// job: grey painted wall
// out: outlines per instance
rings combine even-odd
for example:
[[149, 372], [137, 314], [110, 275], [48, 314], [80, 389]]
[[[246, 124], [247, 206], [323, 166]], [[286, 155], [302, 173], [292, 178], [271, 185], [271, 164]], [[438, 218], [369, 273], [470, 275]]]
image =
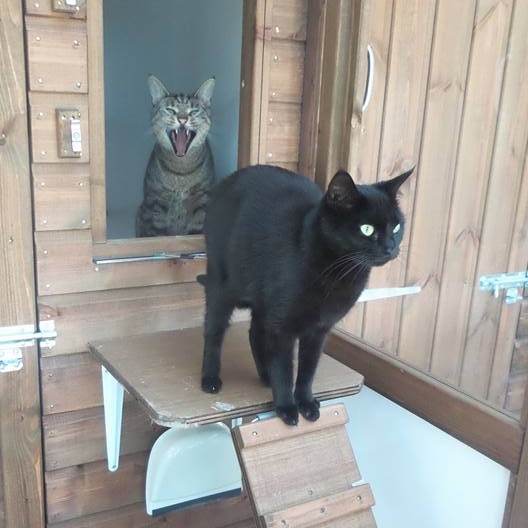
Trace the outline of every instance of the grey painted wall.
[[155, 74], [171, 92], [193, 93], [208, 77], [215, 76], [216, 84], [212, 107], [213, 116], [210, 141], [215, 161], [216, 177], [221, 178], [236, 169], [237, 161], [243, 0], [103, 0], [104, 22], [105, 99], [107, 234], [108, 239], [134, 237], [135, 213], [141, 201], [144, 173], [154, 141], [149, 129], [151, 102], [147, 86], [148, 74]]

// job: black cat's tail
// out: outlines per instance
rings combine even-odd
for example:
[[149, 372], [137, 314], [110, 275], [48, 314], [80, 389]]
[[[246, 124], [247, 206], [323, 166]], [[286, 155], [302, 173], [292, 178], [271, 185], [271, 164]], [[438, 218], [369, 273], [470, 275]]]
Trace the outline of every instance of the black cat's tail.
[[196, 276], [196, 281], [205, 287], [206, 286], [207, 276], [206, 274], [200, 274]]

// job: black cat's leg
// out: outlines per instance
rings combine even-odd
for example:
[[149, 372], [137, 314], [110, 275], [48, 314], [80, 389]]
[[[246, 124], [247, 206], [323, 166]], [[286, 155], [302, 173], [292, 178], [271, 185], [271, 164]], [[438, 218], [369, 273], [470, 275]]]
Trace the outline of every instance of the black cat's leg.
[[298, 421], [298, 409], [293, 397], [293, 351], [294, 339], [288, 336], [266, 335], [266, 363], [270, 381], [276, 411], [278, 416], [288, 425], [297, 425]]
[[209, 274], [207, 277], [206, 312], [204, 328], [204, 352], [203, 357], [201, 387], [204, 391], [210, 393], [215, 393], [221, 390], [222, 382], [220, 378], [220, 367], [221, 349], [224, 335], [229, 323], [230, 317], [234, 308], [234, 304], [225, 295], [220, 288], [213, 288], [209, 286]]
[[261, 320], [260, 320], [258, 315], [254, 312], [252, 312], [251, 326], [249, 332], [249, 337], [252, 353], [259, 377], [266, 386], [270, 385], [269, 375], [266, 362], [265, 335]]
[[316, 329], [302, 335], [299, 341], [299, 352], [298, 371], [294, 396], [298, 406], [299, 411], [307, 420], [314, 421], [318, 419], [320, 414], [319, 409], [320, 405], [318, 400], [312, 396], [312, 385], [316, 370], [322, 350], [327, 331], [322, 329]]

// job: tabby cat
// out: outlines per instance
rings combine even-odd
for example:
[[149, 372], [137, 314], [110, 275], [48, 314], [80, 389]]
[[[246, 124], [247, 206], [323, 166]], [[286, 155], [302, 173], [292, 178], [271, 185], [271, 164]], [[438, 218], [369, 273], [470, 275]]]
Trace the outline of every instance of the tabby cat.
[[[253, 166], [237, 171], [220, 183], [212, 192], [205, 223], [208, 275], [200, 278], [206, 288], [206, 314], [204, 328], [204, 350], [202, 370], [202, 389], [210, 394], [221, 390], [220, 359], [223, 337], [234, 307], [250, 308], [252, 316], [249, 339], [258, 374], [263, 382], [270, 385], [277, 413], [286, 424], [297, 425], [299, 411], [306, 419], [314, 421], [319, 418], [319, 403], [312, 393], [312, 383], [325, 338], [332, 326], [348, 312], [360, 295], [366, 284], [372, 267], [383, 265], [397, 257], [404, 230], [404, 219], [397, 200], [398, 189], [412, 173], [412, 169], [392, 179], [371, 185], [356, 185], [346, 171], [336, 172], [325, 194], [311, 180], [281, 168], [270, 166]], [[299, 342], [297, 379], [294, 390], [293, 353], [297, 338]]]
[[162, 83], [154, 76], [149, 76], [148, 81], [153, 107], [151, 124], [156, 141], [149, 160], [144, 181], [144, 196], [136, 217], [136, 235], [140, 237], [164, 235], [180, 235], [193, 234], [202, 232], [208, 194], [214, 178], [213, 160], [207, 137], [211, 124], [211, 101], [216, 79], [211, 78], [204, 82], [193, 95], [171, 95]]

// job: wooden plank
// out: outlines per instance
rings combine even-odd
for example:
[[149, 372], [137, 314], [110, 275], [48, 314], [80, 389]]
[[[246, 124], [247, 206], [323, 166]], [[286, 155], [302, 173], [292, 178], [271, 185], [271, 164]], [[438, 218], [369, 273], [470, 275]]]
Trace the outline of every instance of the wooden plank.
[[24, 0], [25, 12], [27, 14], [70, 19], [82, 19], [86, 17], [86, 4], [82, 5], [79, 10], [74, 13], [68, 13], [56, 11], [53, 10], [53, 5], [52, 1], [30, 0]]
[[86, 229], [90, 227], [90, 194], [89, 167], [85, 164], [76, 165], [54, 164], [34, 164], [33, 169], [33, 186], [35, 227], [36, 231], [52, 230]]
[[54, 523], [102, 511], [114, 509], [141, 501], [144, 496], [144, 483], [148, 453], [143, 452], [121, 457], [119, 471], [113, 472], [108, 471], [106, 461], [74, 466], [56, 471], [48, 471], [45, 476], [46, 484], [46, 506], [48, 523]]
[[[38, 285], [39, 295], [47, 295], [132, 287], [194, 281], [196, 276], [205, 271], [205, 260], [159, 260], [147, 262], [134, 262], [96, 265], [93, 261], [94, 253], [90, 230], [80, 231], [66, 231], [40, 232], [36, 234]], [[179, 243], [178, 238], [172, 243]]]
[[293, 163], [297, 163], [299, 156], [300, 127], [301, 107], [296, 104], [270, 103], [268, 109], [268, 121], [266, 142], [267, 160], [273, 164], [286, 162]]
[[[17, 0], [1, 0], [0, 5], [0, 231], [0, 287], [2, 301], [0, 305], [0, 326], [36, 323], [33, 253], [29, 159], [22, 4]], [[38, 351], [36, 346], [30, 346], [22, 351], [23, 367], [20, 371], [0, 374], [0, 489], [0, 525], [19, 528], [37, 528], [45, 526], [43, 496]]]
[[[90, 160], [89, 121], [88, 100], [86, 95], [78, 94], [62, 94], [29, 92], [31, 140], [32, 144], [32, 159], [34, 163], [85, 163]], [[81, 117], [82, 152], [80, 158], [61, 158], [58, 154], [59, 148], [57, 138], [56, 109], [75, 109], [79, 110]]]
[[[519, 248], [512, 246], [514, 231], [521, 231], [526, 239], [526, 223], [515, 226], [517, 207], [524, 209], [519, 218], [525, 221], [527, 216], [528, 189], [525, 184], [524, 202], [519, 202], [528, 135], [528, 122], [521, 117], [521, 113], [528, 114], [528, 95], [524, 86], [528, 73], [528, 44], [525, 37], [528, 27], [528, 6], [518, 7], [510, 30], [510, 13], [506, 12], [502, 21], [503, 29], [511, 39], [508, 49], [511, 54], [504, 70], [497, 67], [497, 75], [502, 82], [502, 92], [494, 141], [485, 209], [481, 230], [479, 251], [475, 277], [510, 270], [510, 266], [519, 266], [516, 270], [526, 271], [528, 263], [528, 241]], [[483, 294], [475, 288], [473, 294], [460, 381], [461, 388], [478, 397], [487, 398], [493, 362], [505, 379], [507, 375], [507, 366], [511, 360], [516, 327], [519, 314], [519, 305], [513, 311], [510, 306], [503, 305], [490, 295]], [[497, 342], [498, 330], [497, 322], [502, 318], [503, 329], [501, 342]], [[510, 250], [514, 253], [510, 261]]]
[[307, 0], [281, 0], [273, 2], [271, 23], [272, 27], [272, 34], [274, 39], [282, 39], [293, 40], [302, 42], [306, 41], [307, 11]]
[[303, 100], [302, 104], [299, 151], [299, 172], [313, 179], [315, 178], [315, 166], [316, 162], [319, 112], [322, 80], [324, 31], [326, 16], [326, 10], [322, 3], [316, 0], [307, 0], [307, 27], [304, 70]]
[[[407, 263], [405, 284], [422, 285], [420, 295], [404, 298], [401, 316], [399, 343], [399, 356], [412, 364], [426, 370], [429, 366], [434, 336], [435, 324], [416, 325], [417, 320], [434, 321], [436, 316], [446, 240], [444, 236], [431, 236], [432, 233], [447, 233], [460, 126], [461, 122], [475, 8], [475, 2], [470, 1], [461, 3], [456, 0], [439, 1], [435, 22], [430, 74], [428, 85], [419, 169], [417, 169], [415, 202], [412, 223], [412, 237]], [[458, 15], [453, 18], [454, 11]]]
[[[384, 0], [373, 0], [364, 5], [362, 20], [362, 32], [359, 53], [364, 55], [367, 45], [371, 45], [375, 63], [373, 77], [372, 93], [369, 105], [365, 110], [356, 110], [353, 117], [349, 150], [348, 169], [356, 182], [362, 184], [367, 184], [376, 182], [378, 178], [378, 169], [380, 161], [380, 152], [386, 85], [388, 74], [389, 49], [393, 9], [393, 2]], [[362, 336], [366, 304], [362, 303], [355, 306], [340, 323], [339, 327], [356, 336]], [[364, 98], [364, 91], [361, 91], [363, 77], [358, 77], [358, 97]], [[367, 64], [358, 60], [358, 65], [366, 70]], [[357, 153], [352, 154], [355, 148]]]
[[[350, 488], [352, 484], [361, 478], [357, 464], [344, 426], [317, 430], [311, 434], [307, 433], [248, 448], [238, 448], [245, 479], [248, 484], [248, 489], [258, 516], [269, 514], [309, 500], [316, 500]], [[287, 426], [278, 424], [279, 419], [273, 419], [283, 431]], [[297, 427], [303, 427], [306, 421], [302, 419]], [[306, 463], [308, 452], [312, 455], [308, 457], [310, 464]], [[235, 438], [238, 443], [238, 435], [235, 429]], [[262, 422], [252, 426], [258, 427]]]
[[[43, 431], [45, 455], [45, 466], [47, 472], [76, 465], [105, 460], [106, 455], [104, 411], [101, 406], [80, 411], [48, 415], [43, 417]], [[149, 419], [137, 402], [131, 401], [124, 405], [120, 452], [121, 456], [150, 450], [154, 442], [163, 429], [151, 423]]]
[[271, 52], [270, 70], [269, 89], [268, 94], [270, 102], [294, 103], [301, 104], [302, 98], [305, 47], [304, 43], [293, 41], [278, 39], [273, 39], [271, 43], [270, 54]]
[[[273, 409], [271, 391], [259, 381], [249, 348], [247, 323], [238, 323], [231, 326], [226, 335], [223, 347], [223, 390], [217, 394], [206, 394], [201, 389], [201, 369], [203, 342], [202, 328], [193, 328], [118, 339], [90, 342], [90, 349], [95, 356], [125, 387], [135, 398], [143, 404], [149, 415], [157, 424], [169, 426], [176, 423], [210, 423], [235, 417], [251, 415]], [[314, 394], [322, 399], [357, 393], [361, 389], [362, 376], [323, 355], [318, 368], [313, 387]]]
[[[430, 54], [436, 5], [436, 0], [394, 2], [388, 74], [386, 85], [385, 105], [383, 117], [383, 127], [378, 175], [380, 179], [386, 179], [417, 163], [419, 157], [425, 101], [430, 61]], [[386, 352], [395, 353], [397, 349], [402, 300], [398, 298], [384, 300], [380, 303], [369, 303], [365, 309], [363, 338]], [[404, 251], [400, 258], [380, 268], [373, 269], [369, 282], [370, 287], [383, 287], [404, 285], [406, 256]], [[417, 179], [415, 175], [403, 185], [400, 200], [400, 206], [409, 223], [412, 217], [414, 192]], [[402, 245], [407, 247], [411, 232], [407, 230]], [[410, 49], [420, 49], [421, 53], [409, 53]]]
[[517, 472], [524, 432], [518, 421], [476, 400], [416, 369], [371, 347], [366, 343], [350, 337], [338, 331], [334, 331], [328, 338], [326, 350], [333, 357], [362, 373], [365, 377], [365, 383], [371, 388], [438, 427], [512, 471]]
[[[320, 408], [321, 415], [318, 421], [309, 423], [304, 423], [302, 427], [282, 427], [279, 422], [272, 420], [266, 420], [252, 424], [248, 424], [238, 427], [236, 432], [238, 445], [244, 449], [261, 445], [265, 443], [272, 442], [282, 439], [287, 439], [307, 433], [313, 433], [321, 429], [345, 425], [348, 421], [348, 415], [344, 404], [339, 404]], [[258, 428], [252, 426], [258, 424]]]
[[88, 89], [87, 60], [87, 45], [86, 22], [79, 20], [27, 16], [26, 21], [26, 36], [28, 60], [28, 73], [29, 89], [33, 91], [56, 92], [87, 93]]
[[181, 510], [164, 515], [153, 517], [147, 515], [144, 502], [140, 502], [119, 508], [85, 516], [58, 523], [48, 524], [48, 528], [109, 528], [149, 528], [153, 527], [176, 528], [256, 528], [247, 496], [210, 502], [205, 505]]
[[90, 165], [91, 177], [91, 193], [92, 197], [91, 206], [92, 234], [93, 240], [97, 242], [104, 242], [106, 238], [106, 194], [105, 173], [106, 169], [105, 154], [105, 119], [104, 96], [104, 58], [103, 35], [103, 11], [102, 0], [92, 0], [86, 5], [87, 21], [87, 30], [90, 37], [88, 41], [88, 76], [90, 85], [88, 96], [88, 101], [90, 109], [89, 120], [89, 128], [92, 132], [90, 138], [90, 147], [92, 151], [92, 157]]
[[266, 527], [273, 528], [278, 528], [286, 526], [293, 528], [308, 528], [322, 525], [335, 526], [334, 522], [343, 517], [347, 517], [352, 513], [360, 512], [373, 506], [375, 501], [371, 490], [369, 484], [365, 484], [335, 494], [330, 496], [311, 501], [276, 512], [264, 516], [264, 522]]
[[162, 331], [194, 326], [201, 326], [203, 322], [204, 300], [204, 291], [202, 286], [197, 283], [184, 283], [180, 284], [62, 295], [58, 296], [47, 296], [39, 298], [39, 312], [41, 321], [54, 320], [57, 335], [55, 347], [42, 349], [42, 357], [83, 352], [88, 350], [87, 342], [92, 338], [102, 339]]
[[43, 415], [81, 410], [88, 408], [101, 406], [103, 402], [102, 395], [101, 372], [100, 364], [88, 353], [43, 358], [41, 362], [42, 406]]
[[474, 285], [478, 283], [475, 270], [480, 244], [480, 238], [497, 121], [503, 69], [509, 31], [510, 3], [487, 0], [479, 3], [477, 8], [466, 92], [464, 113], [461, 128], [455, 177], [455, 183], [451, 205], [450, 220], [439, 295], [439, 302], [431, 369], [433, 375], [449, 383], [458, 384], [465, 349]]

